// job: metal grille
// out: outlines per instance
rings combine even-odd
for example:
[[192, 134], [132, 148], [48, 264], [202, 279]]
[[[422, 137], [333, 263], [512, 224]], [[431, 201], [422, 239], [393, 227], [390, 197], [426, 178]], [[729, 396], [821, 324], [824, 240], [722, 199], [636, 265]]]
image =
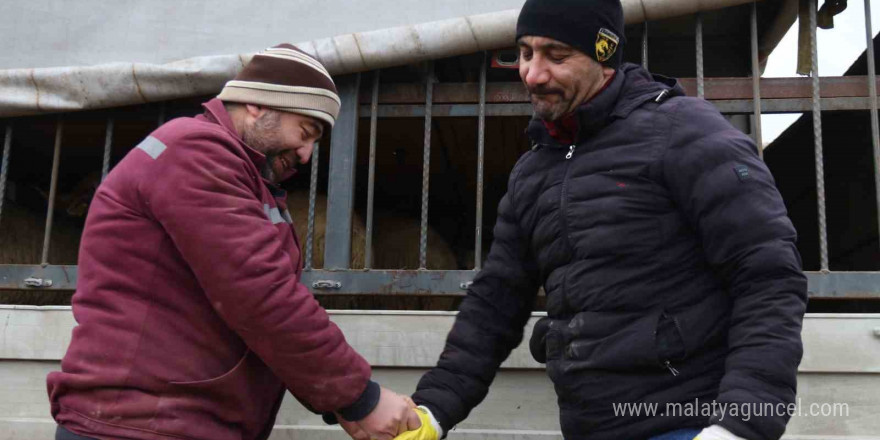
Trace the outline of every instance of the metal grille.
[[[368, 105], [359, 103], [360, 74], [337, 79], [344, 106], [333, 132], [332, 145], [328, 153], [315, 148], [310, 186], [309, 210], [303, 282], [318, 292], [351, 294], [368, 293], [463, 294], [481, 265], [482, 258], [486, 117], [531, 116], [532, 109], [525, 91], [519, 82], [491, 82], [487, 80], [490, 54], [482, 53], [478, 82], [445, 83], [437, 82], [433, 63], [429, 63], [424, 85], [383, 83], [380, 71], [372, 72]], [[761, 79], [758, 61], [758, 7], [753, 3], [750, 15], [750, 53], [751, 78], [705, 78], [704, 73], [703, 14], [695, 15], [696, 77], [680, 80], [688, 94], [707, 98], [726, 114], [750, 115], [753, 121], [752, 132], [761, 153], [761, 113], [811, 112], [813, 117], [815, 168], [818, 200], [817, 213], [820, 248], [820, 272], [807, 272], [811, 297], [880, 297], [880, 272], [833, 272], [829, 270], [824, 180], [821, 111], [870, 110], [875, 182], [880, 189], [880, 145], [878, 129], [876, 74], [872, 62], [868, 62], [868, 76], [819, 78], [816, 48], [815, 2], [811, 2], [810, 16], [812, 73], [810, 78]], [[476, 206], [473, 270], [427, 270], [432, 127], [435, 118], [464, 117], [476, 118]], [[424, 118], [424, 135], [418, 270], [397, 270], [374, 268], [374, 247], [384, 245], [373, 241], [376, 169], [377, 137], [379, 120], [388, 118]], [[59, 116], [56, 127], [52, 173], [42, 257], [39, 265], [0, 265], [0, 289], [73, 290], [76, 280], [76, 267], [52, 265], [48, 258], [64, 128], [64, 121]], [[364, 269], [350, 270], [351, 238], [358, 120], [362, 117], [369, 117], [369, 151]], [[325, 268], [315, 269], [312, 265], [319, 152], [329, 155], [331, 179], [328, 194]], [[14, 133], [11, 122], [6, 125], [0, 181], [0, 223], [3, 211], [3, 198], [9, 166], [9, 151]], [[107, 176], [116, 125], [113, 118], [107, 118], [101, 178]], [[868, 60], [874, 60], [869, 0], [864, 0]], [[648, 22], [642, 26], [641, 64], [648, 66]], [[167, 108], [161, 105], [157, 122], [164, 123]], [[880, 211], [880, 190], [876, 207]], [[386, 97], [386, 103], [380, 102], [380, 96]]]

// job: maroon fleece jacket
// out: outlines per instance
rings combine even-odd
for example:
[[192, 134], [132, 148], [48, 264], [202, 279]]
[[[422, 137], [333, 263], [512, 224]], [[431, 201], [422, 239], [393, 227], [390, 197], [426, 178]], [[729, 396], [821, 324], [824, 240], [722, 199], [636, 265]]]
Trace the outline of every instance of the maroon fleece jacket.
[[116, 166], [99, 188], [90, 208], [80, 250], [77, 291], [73, 297], [73, 312], [77, 323], [60, 372], [52, 372], [47, 379], [52, 414], [58, 423], [79, 434], [100, 438], [158, 439], [171, 438], [225, 439], [260, 439], [269, 435], [285, 388], [316, 412], [347, 410], [364, 415], [378, 399], [378, 388], [370, 379], [370, 365], [347, 344], [342, 333], [300, 281], [302, 269], [299, 245], [284, 204], [285, 194], [262, 180], [259, 170], [266, 158], [242, 142], [220, 100], [205, 103], [206, 115], [172, 120], [152, 133]]

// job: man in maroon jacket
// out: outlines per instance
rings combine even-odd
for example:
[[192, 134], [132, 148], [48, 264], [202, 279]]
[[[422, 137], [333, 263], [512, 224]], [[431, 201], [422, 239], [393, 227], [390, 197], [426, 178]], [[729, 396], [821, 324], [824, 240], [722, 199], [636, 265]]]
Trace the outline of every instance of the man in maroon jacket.
[[294, 174], [294, 163], [308, 161], [315, 143], [334, 122], [341, 104], [331, 77], [319, 62], [289, 44], [270, 48], [256, 56], [233, 81], [228, 82], [218, 97], [204, 104], [206, 112], [199, 117], [174, 119], [156, 130], [127, 155], [100, 186], [91, 205], [79, 254], [79, 277], [72, 310], [78, 323], [60, 372], [52, 372], [47, 379], [52, 414], [59, 425], [55, 438], [134, 439], [264, 439], [269, 436], [286, 388], [311, 410], [340, 419], [348, 430], [361, 429], [377, 440], [387, 440], [420, 424], [407, 399], [370, 381], [371, 367], [352, 348], [300, 280], [302, 269], [298, 241], [285, 205], [285, 193], [276, 185]]

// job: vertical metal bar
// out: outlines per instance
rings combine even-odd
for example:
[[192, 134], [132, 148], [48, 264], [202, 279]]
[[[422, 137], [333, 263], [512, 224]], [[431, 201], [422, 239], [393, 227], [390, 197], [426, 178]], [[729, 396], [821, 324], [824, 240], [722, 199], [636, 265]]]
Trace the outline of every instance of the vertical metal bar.
[[646, 20], [643, 25], [643, 30], [641, 46], [642, 56], [642, 67], [648, 71], [648, 23]]
[[757, 18], [757, 2], [753, 0], [751, 12], [751, 55], [753, 95], [753, 128], [754, 140], [758, 149], [759, 154], [763, 159], [763, 146], [761, 116], [760, 71], [758, 56], [758, 41]]
[[697, 96], [700, 98], [704, 98], [704, 61], [703, 38], [703, 26], [702, 13], [697, 11], [696, 18], [696, 62], [697, 84]]
[[814, 134], [814, 141], [818, 212], [820, 251], [820, 265], [822, 271], [829, 271], [827, 235], [825, 190], [824, 173], [824, 161], [823, 154], [819, 79], [816, 30], [817, 0], [810, 0], [809, 16], [812, 84], [812, 110]]
[[12, 122], [7, 122], [4, 139], [4, 143], [2, 155], [2, 166], [0, 166], [0, 221], [2, 221], [3, 204], [5, 196], [5, 190], [8, 172], [9, 162], [9, 157], [11, 148], [12, 130]]
[[478, 149], [476, 211], [475, 250], [475, 270], [480, 270], [482, 262], [482, 220], [483, 222], [484, 164], [485, 126], [485, 120], [487, 69], [487, 55], [484, 51], [481, 65], [480, 78], [480, 91], [478, 121]]
[[312, 153], [311, 162], [310, 184], [307, 229], [304, 270], [310, 270], [313, 268], [313, 252], [314, 232], [317, 186], [319, 168], [320, 144], [316, 142]]
[[421, 221], [420, 238], [419, 265], [419, 269], [426, 270], [427, 248], [428, 207], [429, 191], [430, 162], [431, 140], [432, 116], [433, 89], [434, 77], [434, 62], [429, 60], [426, 89], [425, 119], [424, 140], [423, 169], [422, 192]]
[[349, 269], [351, 257], [351, 238], [357, 145], [358, 117], [358, 94], [360, 82], [360, 74], [340, 76], [337, 85], [342, 104], [339, 115], [334, 126], [330, 149], [330, 162], [328, 195], [326, 223], [324, 269]]
[[367, 207], [364, 269], [368, 269], [372, 268], [372, 245], [374, 205], [376, 145], [378, 114], [378, 99], [380, 80], [380, 70], [376, 70], [374, 74], [371, 98], [370, 128], [369, 149], [368, 184]]
[[878, 110], [874, 51], [873, 40], [873, 33], [871, 19], [870, 0], [864, 0], [865, 8], [865, 27], [867, 44], [866, 55], [866, 60], [868, 71], [870, 110], [875, 180], [875, 193], [877, 200], [878, 228], [880, 228], [880, 129], [878, 129]]
[[42, 253], [41, 262], [42, 266], [48, 265], [48, 257], [50, 246], [52, 226], [56, 193], [60, 161], [60, 152], [63, 134], [63, 120], [59, 115], [56, 126], [56, 133], [49, 194], [47, 215]]
[[112, 144], [114, 125], [114, 121], [111, 116], [107, 121], [105, 137], [105, 142], [103, 156], [102, 174], [101, 181], [105, 179], [109, 171], [109, 166], [111, 154]]
[[157, 125], [160, 126], [164, 124], [165, 123], [166, 115], [166, 102], [164, 101], [160, 103], [160, 105], [159, 112], [157, 120]]

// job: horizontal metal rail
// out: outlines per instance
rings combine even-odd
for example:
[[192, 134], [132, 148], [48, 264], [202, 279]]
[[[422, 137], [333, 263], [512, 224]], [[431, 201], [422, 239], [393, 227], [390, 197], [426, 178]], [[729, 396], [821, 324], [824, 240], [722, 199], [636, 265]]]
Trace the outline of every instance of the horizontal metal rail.
[[[794, 99], [761, 99], [761, 114], [811, 112], [813, 107], [812, 100], [808, 98], [798, 98]], [[824, 98], [820, 99], [822, 111], [842, 111], [869, 110], [871, 101], [866, 97], [842, 97], [840, 98]], [[378, 105], [378, 118], [425, 118], [425, 105], [393, 104]], [[432, 117], [477, 117], [479, 113], [479, 104], [434, 104], [432, 108]], [[531, 116], [533, 112], [531, 104], [523, 103], [508, 103], [502, 104], [485, 104], [485, 116], [491, 117], [510, 116]], [[750, 99], [738, 99], [734, 100], [710, 100], [722, 114], [752, 114], [754, 110], [754, 102]], [[364, 105], [360, 107], [360, 117], [370, 117], [372, 112], [369, 105]]]
[[[477, 272], [472, 270], [312, 270], [303, 272], [302, 282], [316, 294], [386, 294], [463, 295]], [[32, 290], [37, 294], [41, 291], [70, 291], [75, 289], [78, 271], [77, 266], [65, 265], [0, 265], [0, 290]], [[880, 298], [880, 272], [805, 272], [808, 279], [808, 291], [810, 296], [816, 298]], [[43, 287], [29, 287], [25, 282], [28, 278], [33, 285], [42, 281]]]
[[[714, 77], [704, 79], [704, 98], [710, 100], [724, 100], [753, 99], [753, 78]], [[793, 77], [789, 78], [760, 78], [761, 99], [812, 98], [812, 79], [808, 77]], [[869, 97], [868, 76], [820, 77], [821, 98]], [[446, 104], [480, 103], [479, 82], [468, 82], [464, 83], [435, 83], [432, 99], [433, 105]], [[380, 86], [378, 98], [380, 104], [425, 104], [425, 87], [417, 83], [389, 83]], [[486, 85], [486, 103], [530, 103], [526, 90], [520, 82], [493, 82]], [[698, 78], [678, 78], [688, 96], [697, 96]], [[363, 90], [358, 97], [362, 105], [370, 105], [372, 96], [369, 90]], [[875, 85], [880, 84], [880, 79], [875, 79]]]

